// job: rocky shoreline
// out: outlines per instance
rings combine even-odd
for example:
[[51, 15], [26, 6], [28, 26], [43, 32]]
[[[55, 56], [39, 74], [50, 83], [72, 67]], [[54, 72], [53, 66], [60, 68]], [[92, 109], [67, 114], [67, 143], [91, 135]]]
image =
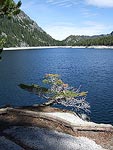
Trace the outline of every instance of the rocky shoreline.
[[[96, 145], [100, 145], [101, 147], [101, 149], [106, 149], [113, 150], [113, 127], [112, 125], [104, 124], [98, 124], [91, 122], [84, 121], [75, 114], [72, 112], [65, 110], [61, 110], [57, 108], [48, 107], [30, 106], [28, 107], [13, 108], [11, 107], [1, 108], [0, 111], [0, 133], [9, 137], [14, 138], [17, 136], [16, 132], [17, 127], [22, 127], [27, 128], [32, 127], [34, 132], [34, 130], [38, 127], [42, 130], [43, 128], [52, 132], [58, 132], [58, 134], [62, 133], [68, 135], [69, 135], [75, 138], [79, 138], [83, 137], [88, 139], [94, 142], [95, 142]], [[9, 128], [11, 132], [13, 129], [13, 133], [15, 136], [12, 137], [12, 132], [11, 133], [11, 134], [6, 133], [6, 132]], [[15, 126], [15, 130], [14, 132], [14, 128]], [[28, 137], [25, 138], [29, 138], [29, 135]], [[24, 145], [23, 148], [25, 149]], [[21, 128], [17, 129], [20, 130], [20, 129]], [[21, 142], [20, 146], [22, 144]], [[26, 147], [28, 146], [29, 147], [27, 144]], [[29, 130], [31, 129], [26, 129]], [[90, 141], [89, 144], [90, 146]]]
[[17, 47], [3, 48], [3, 50], [11, 51], [14, 50], [30, 50], [43, 49], [47, 49], [50, 48], [48, 49], [53, 48], [87, 48], [100, 49], [113, 49], [113, 46], [107, 46], [101, 45], [103, 46], [97, 45], [98, 46], [92, 45], [94, 46], [45, 46], [31, 47]]

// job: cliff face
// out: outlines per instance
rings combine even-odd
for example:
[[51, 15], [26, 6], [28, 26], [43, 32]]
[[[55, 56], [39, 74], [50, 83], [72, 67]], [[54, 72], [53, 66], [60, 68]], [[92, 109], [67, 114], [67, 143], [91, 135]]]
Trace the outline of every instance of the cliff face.
[[[21, 136], [22, 131], [22, 127], [21, 129], [17, 127], [18, 126], [23, 126], [27, 128], [27, 126], [32, 126], [33, 128], [33, 133], [35, 137], [35, 131], [37, 131], [35, 128], [36, 126], [42, 129], [43, 128], [45, 128], [57, 132], [61, 132], [65, 134], [67, 134], [74, 137], [75, 138], [86, 137], [91, 140], [89, 143], [90, 146], [90, 144], [91, 141], [93, 141], [97, 142], [95, 144], [101, 145], [101, 147], [99, 147], [96, 145], [94, 145], [98, 147], [97, 150], [106, 149], [113, 150], [113, 126], [104, 124], [98, 124], [91, 122], [84, 121], [77, 116], [77, 115], [72, 113], [72, 112], [67, 111], [49, 107], [40, 107], [35, 106], [31, 107], [27, 107], [15, 109], [13, 108], [9, 108], [1, 109], [0, 112], [0, 124], [1, 132], [5, 137], [5, 135], [9, 138], [13, 139], [17, 139], [18, 136], [16, 135], [20, 134]], [[8, 127], [11, 127], [11, 129], [6, 132]], [[20, 146], [22, 143], [22, 141], [20, 138]], [[15, 128], [13, 127], [13, 128], [10, 126], [16, 126]], [[49, 131], [46, 131], [43, 133], [47, 133]], [[30, 138], [29, 136], [25, 138]], [[82, 142], [78, 144], [81, 144], [82, 146]], [[25, 130], [29, 130], [31, 129], [27, 129]], [[19, 133], [17, 134], [17, 132], [21, 132]], [[25, 146], [29, 146], [23, 144]], [[86, 141], [88, 140], [86, 139], [85, 139]], [[18, 141], [19, 140], [15, 141], [18, 142]], [[91, 148], [87, 149], [90, 150], [90, 149]], [[24, 127], [24, 129], [23, 132], [25, 129]], [[35, 138], [34, 141], [35, 143]]]

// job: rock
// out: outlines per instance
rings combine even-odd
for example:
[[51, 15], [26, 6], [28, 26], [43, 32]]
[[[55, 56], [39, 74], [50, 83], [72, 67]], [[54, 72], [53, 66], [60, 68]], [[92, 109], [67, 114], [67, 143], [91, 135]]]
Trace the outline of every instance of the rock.
[[[1, 110], [0, 119], [0, 126], [2, 133], [4, 129], [9, 136], [14, 136], [18, 141], [18, 136], [22, 136], [23, 138], [25, 135], [25, 139], [30, 139], [34, 136], [35, 138], [35, 132], [36, 134], [37, 132], [36, 137], [41, 135], [40, 134], [44, 133], [48, 133], [48, 135], [55, 134], [58, 132], [58, 134], [64, 133], [69, 135], [76, 139], [77, 137], [77, 139], [81, 137], [88, 137], [86, 138], [90, 140], [95, 142], [94, 143], [106, 149], [113, 150], [113, 126], [108, 124], [99, 124], [92, 122], [85, 121], [81, 119], [75, 114], [72, 112], [49, 107], [29, 106], [30, 107], [12, 108], [9, 107]], [[10, 127], [11, 126], [16, 126], [16, 127], [9, 130], [6, 130], [5, 129]], [[22, 146], [26, 141], [22, 143], [22, 141], [25, 141], [19, 139]], [[21, 126], [20, 125], [25, 127], [23, 128], [17, 128], [17, 126]], [[30, 128], [31, 130], [33, 134], [31, 136]], [[28, 146], [28, 147], [33, 145], [28, 145], [28, 144], [24, 147]], [[40, 131], [43, 132], [38, 135]], [[27, 126], [33, 126], [28, 128], [27, 127]], [[43, 128], [47, 129], [48, 130], [43, 130]], [[33, 140], [35, 143], [35, 139], [33, 139]], [[29, 131], [28, 135], [27, 131]], [[56, 143], [54, 140], [54, 144]], [[20, 133], [17, 132], [21, 131], [20, 132]]]
[[0, 150], [25, 150], [23, 148], [11, 141], [6, 138], [7, 137], [1, 136], [0, 139]]
[[55, 131], [56, 130], [49, 130], [45, 128], [33, 127], [15, 127], [8, 129], [4, 131], [6, 133], [12, 137], [13, 137], [25, 145], [31, 149], [40, 150], [105, 150], [100, 146], [95, 143], [95, 142], [85, 137], [74, 137], [68, 134], [63, 133]]

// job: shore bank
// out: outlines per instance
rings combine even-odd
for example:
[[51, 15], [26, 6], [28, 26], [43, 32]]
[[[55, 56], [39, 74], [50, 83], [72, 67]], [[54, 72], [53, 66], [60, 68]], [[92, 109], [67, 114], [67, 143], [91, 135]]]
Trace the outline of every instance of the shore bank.
[[[48, 145], [50, 149], [51, 145], [51, 144], [56, 145], [53, 149], [56, 150], [63, 149], [68, 150], [75, 150], [79, 149], [84, 150], [88, 149], [89, 150], [104, 150], [106, 149], [113, 150], [113, 126], [108, 124], [99, 124], [91, 122], [84, 121], [80, 118], [74, 113], [67, 110], [63, 110], [56, 108], [49, 107], [31, 106], [27, 106], [29, 107], [11, 108], [13, 107], [1, 108], [0, 111], [0, 132], [3, 137], [1, 138], [8, 138], [20, 146], [25, 147], [31, 148], [37, 147], [37, 150], [40, 144], [44, 146]], [[68, 144], [60, 144], [61, 147], [58, 149], [58, 145], [57, 144], [59, 139], [64, 141], [65, 138], [67, 143], [70, 140], [72, 148], [68, 147]], [[43, 135], [43, 139], [45, 138], [44, 145], [40, 143], [44, 140], [40, 141], [40, 135]], [[55, 140], [51, 143], [51, 139], [53, 139], [54, 136]], [[81, 137], [85, 142], [81, 141]], [[79, 143], [77, 143], [77, 138], [79, 141]], [[53, 135], [53, 137], [50, 137], [50, 135]], [[45, 150], [45, 147], [41, 149]], [[91, 146], [93, 143], [94, 147]], [[74, 137], [74, 141], [72, 140]], [[68, 136], [69, 138], [66, 137]], [[3, 146], [4, 142], [2, 145]]]
[[91, 48], [96, 49], [113, 49], [113, 46], [40, 46], [36, 47], [12, 47], [8, 48], [4, 48], [2, 49], [6, 51], [11, 50], [30, 50], [43, 49], [48, 49], [52, 48], [50, 49], [57, 48], [76, 48], [74, 49], [78, 48], [76, 49], [81, 48], [87, 48], [91, 49], [89, 48], [93, 49]]
[[3, 50], [8, 50], [6, 51], [11, 50], [30, 50], [43, 49], [48, 49], [52, 48], [50, 49], [57, 48], [71, 48], [71, 46], [40, 46], [36, 47], [13, 47], [7, 48], [3, 48]]

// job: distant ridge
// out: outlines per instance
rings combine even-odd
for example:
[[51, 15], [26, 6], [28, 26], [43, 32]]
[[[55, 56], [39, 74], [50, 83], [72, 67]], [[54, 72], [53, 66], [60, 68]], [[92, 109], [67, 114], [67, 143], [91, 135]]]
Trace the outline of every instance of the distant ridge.
[[99, 35], [89, 36], [81, 35], [83, 36], [77, 35], [71, 35], [65, 39], [61, 41], [55, 40], [40, 27], [39, 28], [38, 24], [34, 21], [27, 15], [22, 11], [21, 12], [21, 13], [15, 17], [14, 17], [10, 20], [9, 20], [5, 18], [0, 18], [0, 38], [6, 38], [6, 42], [4, 46], [5, 47], [28, 47], [47, 46], [92, 46], [99, 45], [109, 46], [113, 46], [113, 31], [109, 34], [103, 35], [105, 34]]
[[105, 34], [105, 35], [103, 34], [101, 35], [87, 36], [82, 35], [84, 36], [78, 36], [72, 35], [68, 37], [64, 40], [63, 41], [64, 44], [68, 46], [93, 46], [91, 45], [95, 46], [96, 45], [113, 46], [113, 31], [109, 34]]

